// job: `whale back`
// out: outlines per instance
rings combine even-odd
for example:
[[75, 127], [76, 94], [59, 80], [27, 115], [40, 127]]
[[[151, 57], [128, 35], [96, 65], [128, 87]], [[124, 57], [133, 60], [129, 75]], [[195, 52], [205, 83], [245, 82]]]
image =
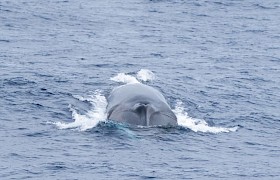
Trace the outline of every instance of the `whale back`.
[[138, 83], [139, 84], [130, 84], [118, 87], [114, 89], [108, 98], [107, 115], [107, 119], [123, 122], [136, 125], [146, 126], [169, 125], [176, 125], [177, 121], [176, 117], [167, 103], [163, 95], [157, 90], [149, 86]]

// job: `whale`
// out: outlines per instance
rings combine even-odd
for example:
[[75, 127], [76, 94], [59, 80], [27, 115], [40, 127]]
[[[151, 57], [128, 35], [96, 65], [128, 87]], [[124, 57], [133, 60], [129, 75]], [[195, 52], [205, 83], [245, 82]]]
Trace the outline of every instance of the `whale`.
[[150, 86], [140, 83], [136, 83], [132, 84], [128, 84], [117, 87], [111, 92], [107, 99], [108, 104], [106, 110], [107, 120], [110, 120], [131, 125], [142, 126], [174, 126], [178, 125], [176, 116], [171, 109], [167, 102], [165, 98], [160, 91]]

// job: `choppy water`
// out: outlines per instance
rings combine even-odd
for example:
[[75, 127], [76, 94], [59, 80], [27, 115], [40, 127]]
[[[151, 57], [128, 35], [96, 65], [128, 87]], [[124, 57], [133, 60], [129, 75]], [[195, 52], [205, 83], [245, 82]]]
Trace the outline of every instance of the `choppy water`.
[[[198, 179], [279, 179], [280, 157], [280, 33], [279, 0], [196, 1], [166, 0], [106, 1], [12, 0], [0, 1], [0, 160], [0, 179]], [[141, 81], [160, 90], [164, 95], [179, 119], [180, 126], [173, 128], [147, 127], [130, 127], [105, 121], [106, 98], [112, 89], [124, 83], [133, 81]]]

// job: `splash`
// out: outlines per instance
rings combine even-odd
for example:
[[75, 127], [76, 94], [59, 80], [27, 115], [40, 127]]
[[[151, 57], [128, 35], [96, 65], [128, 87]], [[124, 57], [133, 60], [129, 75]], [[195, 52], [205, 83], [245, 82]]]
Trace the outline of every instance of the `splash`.
[[187, 112], [185, 112], [182, 102], [178, 101], [174, 110], [173, 111], [177, 117], [178, 123], [179, 125], [190, 129], [195, 132], [199, 132], [216, 133], [230, 132], [234, 132], [239, 128], [237, 127], [228, 128], [220, 127], [210, 127], [206, 121], [202, 119], [198, 119], [194, 118], [188, 116]]
[[141, 69], [137, 74], [137, 79], [140, 80], [144, 81], [145, 82], [154, 80], [156, 76], [155, 75], [153, 72], [147, 69]]
[[139, 81], [134, 77], [130, 75], [128, 75], [124, 73], [119, 73], [119, 74], [109, 79], [114, 81], [116, 82], [127, 83], [125, 84], [134, 83], [139, 83]]
[[140, 83], [140, 81], [141, 81], [145, 82], [154, 80], [156, 76], [155, 76], [153, 72], [147, 69], [140, 69], [142, 70], [138, 71], [136, 77], [124, 73], [120, 73], [115, 76], [109, 79], [115, 81], [115, 82], [119, 82], [127, 84], [136, 83]]
[[85, 114], [79, 114], [72, 105], [69, 105], [69, 108], [72, 113], [72, 119], [75, 121], [70, 123], [58, 122], [53, 123], [60, 129], [78, 129], [82, 131], [84, 131], [92, 128], [96, 126], [99, 122], [107, 120], [106, 119], [106, 110], [107, 102], [105, 97], [98, 91], [97, 90], [94, 94], [86, 98], [81, 96], [73, 96], [76, 98], [82, 101], [87, 101], [91, 103], [92, 105], [92, 109], [90, 110]]

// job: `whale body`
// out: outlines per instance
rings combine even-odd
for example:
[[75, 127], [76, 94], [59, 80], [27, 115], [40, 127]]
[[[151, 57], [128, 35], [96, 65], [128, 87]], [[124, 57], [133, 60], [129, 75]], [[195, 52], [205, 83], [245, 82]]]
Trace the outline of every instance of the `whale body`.
[[132, 125], [149, 126], [173, 126], [177, 125], [177, 119], [175, 115], [172, 111], [165, 98], [159, 91], [154, 88], [150, 86], [139, 83], [133, 84], [128, 84], [115, 88], [111, 93], [107, 99], [108, 103], [106, 111], [107, 115], [107, 119], [119, 122], [127, 123]]

